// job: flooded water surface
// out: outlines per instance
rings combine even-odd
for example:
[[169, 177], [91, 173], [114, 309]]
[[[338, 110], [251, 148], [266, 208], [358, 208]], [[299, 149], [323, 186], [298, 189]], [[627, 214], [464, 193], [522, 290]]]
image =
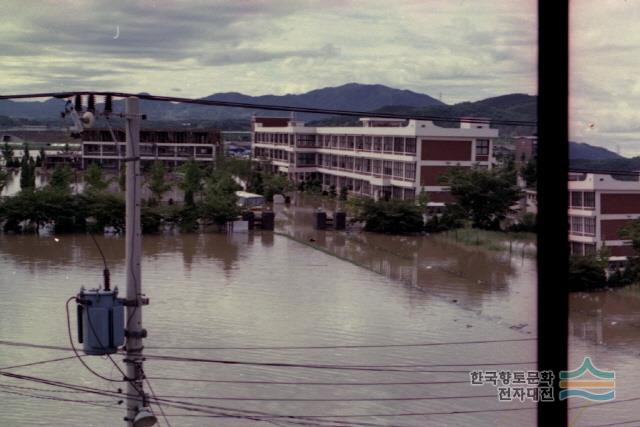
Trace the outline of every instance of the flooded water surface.
[[[535, 260], [518, 252], [492, 252], [430, 237], [391, 237], [358, 232], [315, 231], [310, 223], [315, 206], [277, 207], [277, 233], [165, 235], [143, 236], [142, 282], [151, 304], [144, 308], [144, 325], [147, 330], [145, 370], [158, 398], [190, 403], [192, 410], [162, 405], [172, 426], [254, 426], [266, 417], [276, 425], [404, 426], [535, 425], [535, 403], [499, 402], [495, 386], [470, 386], [469, 370], [535, 370]], [[84, 235], [0, 235], [0, 368], [74, 355], [70, 351], [9, 345], [19, 343], [69, 347], [64, 302], [82, 287], [96, 287], [101, 281], [102, 261], [90, 238]], [[65, 391], [52, 386], [1, 377], [0, 426], [50, 425], [93, 426], [122, 425], [124, 410], [116, 398]], [[13, 368], [5, 371], [113, 391], [123, 385], [94, 377], [74, 358], [46, 364]], [[613, 333], [607, 313], [600, 334], [587, 313], [581, 322], [575, 315], [574, 330], [574, 349], [615, 354], [592, 339], [599, 336], [605, 344], [637, 345], [632, 332]], [[112, 284], [124, 288], [124, 238], [98, 238], [112, 271]], [[109, 360], [96, 356], [84, 358], [100, 375], [117, 380], [119, 373]], [[613, 404], [607, 412], [605, 407], [584, 410], [581, 426], [622, 413]], [[193, 360], [167, 361], [152, 356], [176, 356]], [[620, 396], [625, 396], [630, 383], [621, 381]], [[74, 312], [70, 322], [75, 340]], [[601, 302], [588, 302], [596, 309]], [[623, 367], [619, 359], [610, 362]]]

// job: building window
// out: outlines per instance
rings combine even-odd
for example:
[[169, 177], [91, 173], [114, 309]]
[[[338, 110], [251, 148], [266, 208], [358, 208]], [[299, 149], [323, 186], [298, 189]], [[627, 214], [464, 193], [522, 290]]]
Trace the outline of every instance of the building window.
[[372, 163], [372, 171], [374, 175], [381, 175], [382, 169], [382, 165], [380, 160], [373, 160]]
[[595, 192], [584, 192], [583, 195], [583, 207], [586, 209], [595, 209]]
[[380, 137], [373, 137], [373, 151], [376, 152], [381, 152], [382, 150], [382, 138]]
[[583, 224], [582, 217], [574, 216], [570, 216], [570, 229], [572, 234], [578, 235], [582, 235], [583, 233]]
[[596, 225], [595, 218], [591, 217], [584, 217], [583, 220], [583, 229], [584, 235], [591, 236], [595, 236], [596, 230]]
[[394, 153], [403, 154], [405, 149], [404, 148], [404, 138], [400, 137], [395, 137], [394, 140]]
[[591, 244], [585, 243], [584, 245], [584, 249], [585, 255], [595, 255], [596, 253], [596, 246], [595, 244]]
[[571, 255], [580, 256], [584, 255], [583, 254], [583, 249], [584, 247], [582, 243], [578, 242], [571, 242], [570, 249]]
[[415, 180], [416, 168], [416, 164], [414, 163], [406, 163], [405, 166], [405, 179], [408, 180], [413, 181]]
[[583, 193], [579, 191], [572, 191], [570, 194], [570, 207], [573, 207], [582, 208], [583, 204], [582, 199]]
[[383, 175], [386, 176], [392, 176], [393, 172], [393, 163], [394, 162], [385, 160], [383, 163]]
[[384, 137], [384, 152], [393, 152], [393, 137]]
[[355, 146], [356, 150], [363, 150], [363, 136], [356, 136], [355, 139]]
[[406, 148], [405, 146], [406, 153], [415, 154], [416, 152], [416, 138], [406, 138]]
[[403, 177], [403, 165], [404, 167], [403, 162], [393, 162], [393, 177], [395, 178], [402, 179]]
[[483, 139], [479, 139], [481, 140], [476, 140], [475, 145], [476, 151], [476, 155], [489, 155], [489, 150], [490, 144], [489, 140]]
[[370, 136], [365, 136], [364, 139], [364, 151], [371, 151], [372, 149], [372, 137]]

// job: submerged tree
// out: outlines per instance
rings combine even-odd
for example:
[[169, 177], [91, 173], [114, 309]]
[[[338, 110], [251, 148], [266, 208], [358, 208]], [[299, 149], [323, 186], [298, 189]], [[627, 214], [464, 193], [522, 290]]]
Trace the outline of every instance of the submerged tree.
[[24, 150], [23, 155], [21, 162], [21, 170], [20, 185], [22, 190], [31, 190], [35, 189], [36, 167], [35, 161], [30, 157], [29, 152], [29, 145], [25, 143], [23, 149]]
[[9, 142], [5, 142], [2, 148], [2, 155], [5, 161], [5, 164], [7, 167], [13, 164], [14, 151], [8, 143]]
[[152, 199], [150, 200], [150, 204], [155, 204], [160, 202], [164, 193], [171, 189], [171, 184], [168, 183], [166, 177], [166, 167], [162, 161], [157, 160], [153, 162], [150, 171], [150, 177], [148, 187], [152, 194]]
[[181, 189], [185, 191], [184, 201], [186, 206], [195, 206], [195, 194], [199, 192], [202, 188], [202, 172], [197, 163], [193, 160], [190, 160], [180, 167], [184, 175], [183, 181], [179, 184]]
[[109, 181], [103, 179], [103, 176], [101, 167], [95, 163], [92, 163], [87, 169], [85, 173], [84, 180], [87, 191], [92, 192], [96, 192], [103, 191], [107, 189], [109, 185]]
[[54, 170], [51, 177], [49, 184], [50, 187], [56, 190], [66, 192], [70, 192], [70, 187], [72, 180], [73, 176], [73, 172], [69, 166], [65, 164], [64, 166], [57, 165]]
[[450, 187], [451, 194], [455, 197], [456, 202], [467, 218], [471, 220], [474, 227], [485, 229], [499, 229], [501, 221], [506, 218], [512, 207], [521, 197], [521, 192], [515, 181], [515, 170], [508, 168], [501, 168], [491, 170], [476, 168], [454, 167], [448, 173], [441, 177], [441, 184]]

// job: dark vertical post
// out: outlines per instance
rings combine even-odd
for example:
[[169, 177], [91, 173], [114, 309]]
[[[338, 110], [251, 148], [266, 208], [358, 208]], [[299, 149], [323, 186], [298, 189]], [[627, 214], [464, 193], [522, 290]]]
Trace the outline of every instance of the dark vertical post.
[[326, 228], [326, 224], [327, 216], [326, 212], [320, 211], [319, 211], [315, 213], [315, 228], [318, 230], [325, 230]]
[[558, 373], [567, 369], [568, 349], [568, 292], [567, 288], [568, 270], [567, 186], [568, 162], [568, 2], [564, 0], [540, 0], [538, 13], [539, 25], [539, 42], [538, 161], [545, 172], [538, 175], [538, 198], [539, 202], [538, 221], [538, 370], [552, 370], [556, 378], [554, 385], [554, 402], [538, 403], [538, 426], [567, 426], [567, 401], [559, 401]]
[[275, 213], [271, 211], [263, 211], [261, 217], [262, 215], [262, 228], [263, 230], [272, 231], [274, 230], [275, 222]]
[[248, 227], [249, 231], [254, 229], [255, 216], [254, 212], [250, 211], [246, 211], [242, 213], [242, 220], [244, 221], [248, 221]]
[[344, 212], [335, 212], [334, 215], [334, 224], [335, 230], [345, 230], [346, 228], [346, 213]]

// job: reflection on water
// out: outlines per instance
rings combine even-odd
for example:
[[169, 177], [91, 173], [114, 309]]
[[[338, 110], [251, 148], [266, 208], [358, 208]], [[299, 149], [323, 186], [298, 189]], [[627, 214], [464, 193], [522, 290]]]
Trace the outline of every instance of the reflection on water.
[[[260, 232], [230, 235], [206, 234], [143, 237], [142, 281], [152, 304], [144, 308], [144, 323], [149, 332], [146, 353], [244, 361], [360, 365], [400, 365], [459, 364], [455, 367], [402, 371], [358, 371], [168, 362], [148, 359], [145, 369], [158, 395], [235, 398], [284, 399], [279, 401], [217, 401], [189, 398], [195, 403], [289, 415], [375, 414], [379, 416], [348, 418], [352, 422], [407, 426], [482, 425], [534, 425], [536, 411], [524, 410], [494, 413], [490, 410], [523, 406], [518, 403], [499, 403], [493, 387], [468, 386], [468, 363], [516, 363], [530, 369], [535, 358], [535, 341], [415, 347], [365, 348], [326, 348], [322, 346], [424, 343], [522, 338], [529, 336], [476, 313], [477, 309], [489, 310], [491, 289], [506, 296], [518, 275], [518, 266], [497, 265], [498, 273], [483, 272], [481, 277], [492, 285], [472, 281], [439, 271], [418, 273], [424, 263], [452, 268], [472, 268], [485, 259], [467, 260], [437, 255], [439, 250], [424, 242], [399, 240], [393, 245], [411, 247], [410, 253], [391, 256], [375, 249], [366, 257], [366, 243], [390, 247], [368, 235], [351, 236], [326, 233], [325, 244], [356, 260], [349, 263], [283, 236]], [[64, 300], [84, 286], [94, 286], [100, 282], [102, 263], [97, 250], [87, 235], [60, 235], [57, 242], [51, 237], [0, 234], [0, 340], [67, 346]], [[0, 377], [0, 426], [34, 426], [55, 418], [55, 425], [86, 426], [118, 425], [124, 412], [119, 408], [88, 407], [3, 393], [11, 386], [35, 386]], [[76, 360], [19, 368], [15, 372], [111, 390], [118, 386], [91, 376]], [[0, 367], [57, 357], [70, 353], [28, 348], [0, 346]], [[112, 271], [112, 285], [122, 288], [124, 277], [124, 238], [98, 238]], [[234, 426], [256, 425], [250, 420], [176, 417], [171, 424], [183, 426]], [[158, 347], [251, 347], [280, 346], [320, 346], [316, 349], [234, 350], [163, 349]], [[104, 376], [115, 377], [117, 373], [107, 360], [94, 356], [87, 361]], [[486, 410], [490, 412], [392, 417], [383, 415], [445, 413], [464, 410]], [[47, 396], [79, 396], [41, 392]], [[182, 410], [172, 409], [173, 416], [186, 413]], [[433, 401], [430, 396], [450, 397]]]
[[[638, 385], [640, 381], [640, 309], [640, 288], [634, 286], [599, 292], [584, 293], [580, 292], [570, 294], [570, 320], [569, 324], [570, 344], [570, 368], [578, 367], [584, 357], [590, 356], [597, 368], [616, 371], [616, 403], [607, 406], [584, 409], [571, 409], [570, 414], [578, 419], [580, 425], [598, 425], [602, 424], [613, 425], [638, 425], [639, 413], [636, 400], [640, 397]], [[573, 407], [585, 402], [569, 402]]]
[[275, 206], [277, 230], [313, 247], [323, 248], [340, 257], [413, 288], [438, 296], [497, 321], [505, 323], [528, 334], [535, 334], [536, 320], [536, 275], [535, 260], [524, 257], [522, 251], [493, 252], [476, 248], [467, 247], [427, 236], [391, 236], [373, 233], [322, 231], [313, 229], [313, 214], [319, 206], [332, 213], [336, 208], [336, 201], [297, 198], [292, 206]]

